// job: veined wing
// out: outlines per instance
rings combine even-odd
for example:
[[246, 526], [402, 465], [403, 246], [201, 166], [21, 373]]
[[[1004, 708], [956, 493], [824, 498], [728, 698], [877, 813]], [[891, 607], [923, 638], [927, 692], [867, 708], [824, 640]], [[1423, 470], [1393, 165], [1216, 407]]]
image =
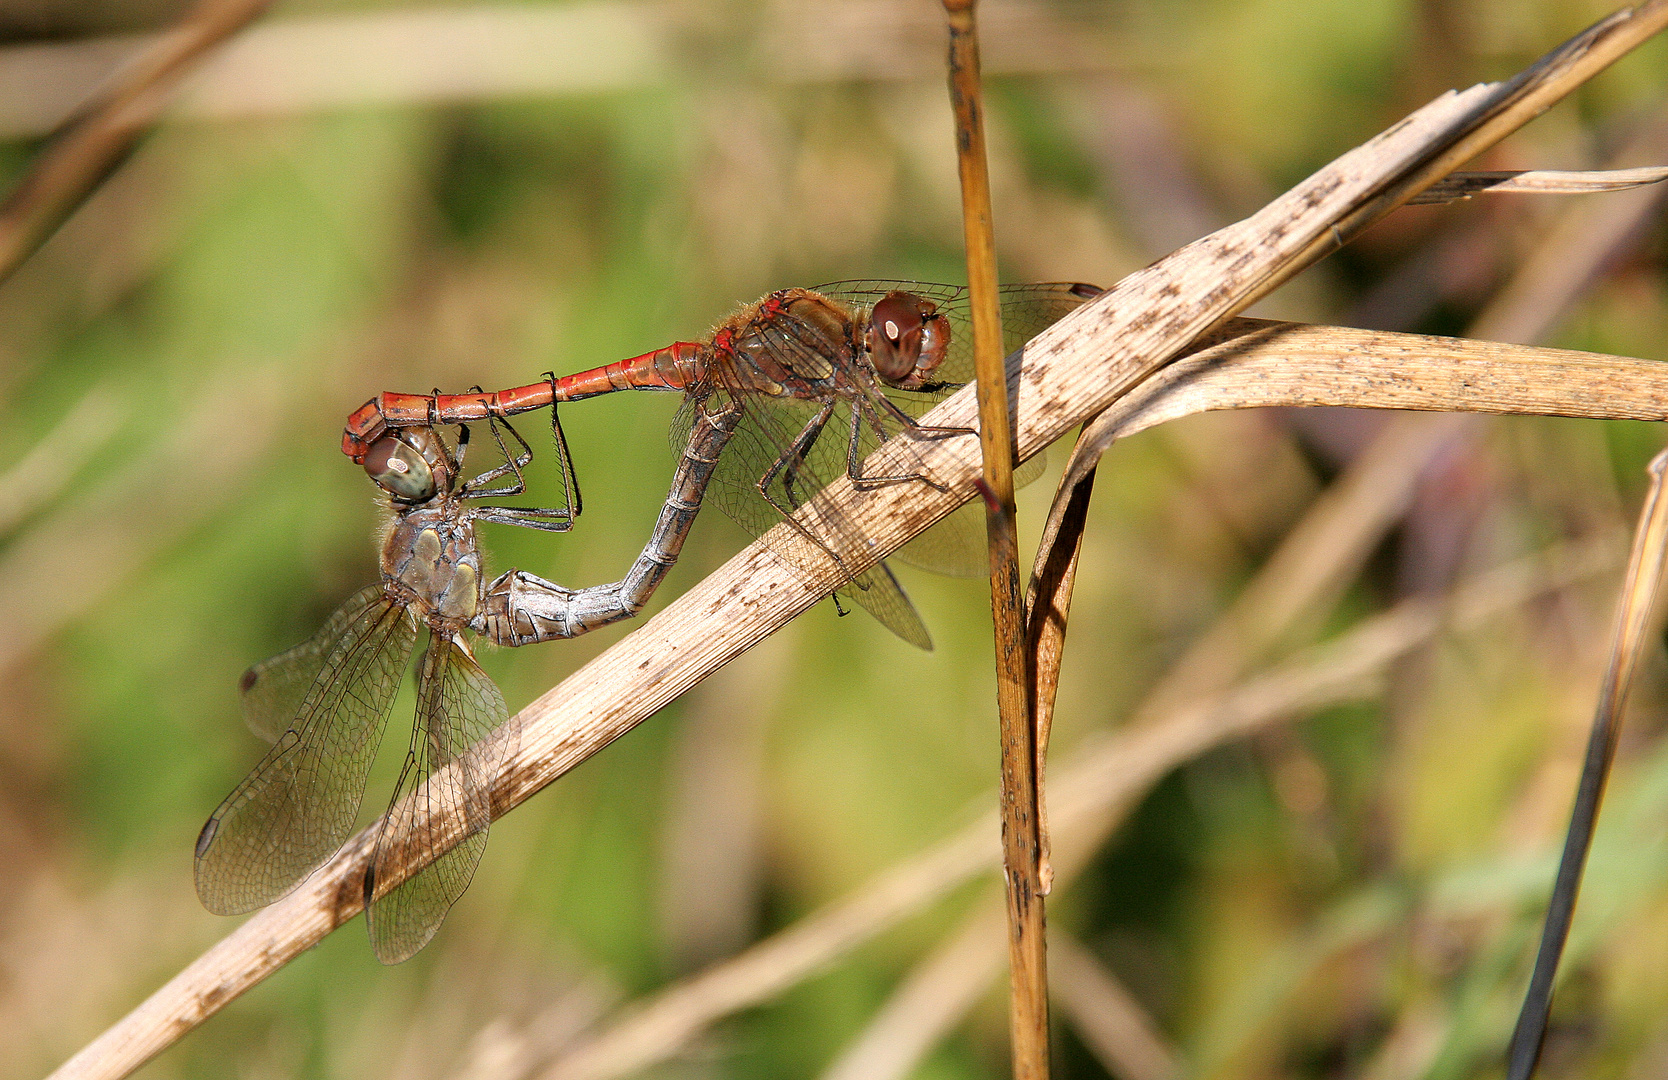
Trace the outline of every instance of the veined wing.
[[[989, 570], [986, 516], [983, 501], [976, 498], [961, 506], [893, 553], [890, 558], [918, 568], [951, 577], [988, 577]], [[1038, 453], [1014, 470], [1014, 486], [1019, 489], [1037, 479], [1046, 470], [1047, 460], [1046, 454]]]
[[361, 618], [371, 606], [383, 601], [383, 589], [374, 585], [358, 592], [334, 612], [317, 632], [301, 644], [249, 668], [239, 680], [246, 726], [270, 744], [277, 742], [296, 720], [301, 705], [316, 679], [327, 657], [347, 629]]
[[289, 723], [265, 757], [209, 818], [196, 843], [196, 888], [205, 907], [217, 914], [239, 914], [268, 904], [288, 893], [338, 849], [351, 831], [389, 711], [415, 642], [415, 624], [404, 606], [387, 599], [378, 585], [362, 590], [329, 620], [321, 636], [259, 668], [251, 692], [268, 676], [273, 686], [270, 703], [294, 698], [296, 686], [308, 669], [316, 672]]
[[[456, 638], [433, 634], [422, 662], [413, 738], [390, 807], [382, 822], [371, 864], [366, 873], [367, 926], [373, 950], [381, 963], [396, 964], [417, 953], [436, 933], [450, 908], [467, 888], [485, 847], [492, 811], [490, 783], [514, 744], [509, 738], [483, 744], [485, 737], [509, 717], [501, 692]], [[382, 883], [413, 866], [422, 867], [406, 880], [383, 891]]]
[[[795, 518], [799, 526], [772, 532], [812, 499], [829, 481], [845, 473], [851, 421], [850, 403], [836, 400], [820, 433], [807, 441], [804, 437], [825, 403], [795, 399], [737, 395], [743, 415], [714, 472], [707, 497], [753, 536], [768, 539], [773, 551], [808, 574], [823, 574], [833, 562], [850, 584], [835, 591], [838, 596], [866, 609], [891, 631], [918, 648], [931, 649], [931, 638], [917, 612], [883, 562], [854, 573], [873, 543], [841, 513], [816, 505]], [[672, 427], [673, 448], [682, 452], [697, 408], [715, 409], [732, 398], [719, 388], [688, 396]], [[862, 426], [858, 456], [865, 457], [881, 442], [867, 423]]]

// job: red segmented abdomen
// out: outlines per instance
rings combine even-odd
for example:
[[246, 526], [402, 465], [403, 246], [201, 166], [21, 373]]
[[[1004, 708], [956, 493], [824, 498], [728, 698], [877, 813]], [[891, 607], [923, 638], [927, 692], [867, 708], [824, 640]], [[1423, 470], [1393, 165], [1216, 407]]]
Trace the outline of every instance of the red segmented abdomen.
[[615, 391], [633, 389], [682, 391], [700, 379], [704, 367], [701, 344], [693, 342], [676, 342], [668, 346], [636, 357], [556, 379], [555, 401], [568, 402]]
[[662, 349], [569, 376], [492, 393], [477, 392], [449, 395], [425, 395], [385, 392], [351, 413], [343, 435], [342, 450], [356, 462], [362, 462], [371, 445], [393, 427], [469, 423], [492, 417], [505, 417], [539, 409], [554, 402], [568, 402], [621, 389], [683, 390], [699, 379], [703, 371], [702, 345], [692, 342], [677, 342]]
[[352, 414], [344, 431], [342, 450], [356, 462], [362, 461], [370, 446], [391, 428], [437, 424], [458, 424], [482, 420], [492, 416], [504, 417], [534, 410], [551, 404], [553, 387], [546, 381], [512, 389], [490, 393], [478, 392], [450, 395], [425, 395], [385, 392], [367, 402]]

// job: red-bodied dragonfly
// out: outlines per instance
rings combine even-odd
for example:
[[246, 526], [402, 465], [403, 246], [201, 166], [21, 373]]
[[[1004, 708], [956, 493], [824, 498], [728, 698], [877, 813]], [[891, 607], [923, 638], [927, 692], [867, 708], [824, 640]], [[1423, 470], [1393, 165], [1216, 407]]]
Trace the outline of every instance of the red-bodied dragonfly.
[[675, 561], [697, 511], [716, 457], [740, 413], [719, 411], [702, 414], [654, 534], [630, 572], [618, 582], [575, 591], [514, 569], [487, 584], [474, 528], [478, 521], [568, 531], [580, 508], [577, 486], [554, 418], [566, 505], [556, 508], [497, 506], [479, 500], [520, 494], [531, 450], [505, 423], [521, 448], [513, 457], [491, 423], [506, 462], [466, 482], [461, 477], [469, 429], [460, 426], [454, 452], [430, 425], [385, 432], [368, 446], [363, 462], [394, 514], [380, 553], [381, 582], [352, 596], [310, 640], [245, 672], [241, 682], [246, 719], [274, 746], [204, 824], [196, 845], [196, 886], [203, 904], [217, 914], [238, 914], [269, 904], [290, 892], [339, 849], [352, 830], [392, 704], [423, 626], [429, 642], [420, 662], [415, 726], [393, 798], [381, 822], [362, 886], [374, 954], [385, 963], [400, 963], [425, 945], [468, 884], [483, 851], [493, 810], [492, 778], [516, 744], [512, 731], [486, 738], [509, 718], [503, 695], [474, 660], [467, 634], [472, 631], [506, 647], [569, 638], [636, 614]]
[[[927, 629], [884, 561], [854, 573], [870, 541], [841, 516], [829, 511], [800, 513], [810, 496], [843, 472], [861, 490], [914, 480], [943, 488], [918, 465], [883, 474], [864, 472], [863, 460], [879, 445], [898, 433], [928, 439], [972, 433], [970, 429], [921, 426], [918, 417], [973, 377], [966, 288], [878, 279], [778, 291], [740, 309], [700, 342], [682, 341], [631, 359], [507, 391], [453, 395], [382, 394], [352, 414], [344, 434], [343, 451], [360, 461], [374, 439], [403, 425], [462, 422], [510, 415], [623, 389], [682, 391], [686, 400], [672, 431], [674, 450], [684, 446], [703, 410], [737, 407], [742, 417], [713, 477], [713, 501], [754, 536], [770, 536], [777, 551], [803, 570], [818, 572], [832, 559], [849, 584], [838, 592], [866, 608], [904, 640], [931, 649]], [[1080, 283], [1003, 285], [1001, 299], [1005, 351], [1012, 351], [1102, 290]], [[960, 515], [898, 552], [898, 559], [929, 569], [954, 574], [984, 573], [985, 559], [978, 516]], [[771, 531], [786, 520], [794, 529]], [[822, 438], [831, 428], [844, 436]]]

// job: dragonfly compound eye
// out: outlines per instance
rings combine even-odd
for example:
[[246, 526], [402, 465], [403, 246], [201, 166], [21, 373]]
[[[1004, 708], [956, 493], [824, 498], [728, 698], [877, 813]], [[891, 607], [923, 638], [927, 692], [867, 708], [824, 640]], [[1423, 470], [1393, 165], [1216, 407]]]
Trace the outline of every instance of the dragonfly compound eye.
[[433, 471], [420, 453], [393, 434], [382, 437], [372, 444], [364, 459], [364, 469], [378, 485], [395, 497], [406, 501], [419, 502], [430, 498], [436, 493], [437, 487]]
[[893, 291], [876, 304], [870, 314], [868, 335], [869, 355], [876, 372], [887, 384], [903, 389], [916, 389], [929, 382], [933, 372], [943, 361], [949, 342], [948, 324], [932, 302], [910, 293]]

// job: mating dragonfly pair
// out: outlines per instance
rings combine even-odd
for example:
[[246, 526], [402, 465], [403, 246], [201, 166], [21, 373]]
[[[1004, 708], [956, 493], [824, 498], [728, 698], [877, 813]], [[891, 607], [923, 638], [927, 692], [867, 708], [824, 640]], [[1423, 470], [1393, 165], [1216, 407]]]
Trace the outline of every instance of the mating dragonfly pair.
[[[475, 662], [466, 633], [506, 646], [569, 638], [637, 614], [673, 565], [705, 496], [808, 574], [836, 565], [848, 596], [909, 643], [931, 648], [925, 627], [884, 561], [858, 572], [870, 541], [841, 516], [807, 499], [843, 472], [860, 490], [915, 481], [942, 488], [922, 467], [878, 475], [863, 470], [868, 453], [895, 435], [934, 439], [970, 434], [970, 429], [923, 426], [918, 418], [972, 377], [965, 288], [871, 280], [780, 291], [740, 310], [700, 342], [679, 342], [632, 359], [506, 391], [443, 395], [381, 394], [350, 416], [342, 447], [375, 480], [396, 516], [382, 546], [380, 583], [355, 594], [310, 640], [247, 671], [241, 683], [247, 720], [273, 747], [207, 821], [196, 844], [196, 884], [204, 905], [218, 914], [238, 914], [279, 900], [327, 860], [350, 835], [389, 713], [423, 626], [430, 636], [421, 660], [414, 731], [362, 885], [374, 953], [385, 963], [402, 962], [424, 946], [467, 886], [482, 853], [492, 814], [491, 780], [515, 744], [512, 736], [485, 737], [509, 717], [502, 694]], [[487, 582], [474, 529], [477, 521], [567, 532], [581, 511], [579, 488], [556, 412], [558, 404], [623, 389], [682, 391], [685, 396], [671, 435], [680, 456], [672, 486], [647, 545], [623, 579], [573, 590], [515, 568]], [[1096, 294], [1095, 286], [1056, 283], [1002, 287], [1004, 343], [1010, 351]], [[513, 507], [482, 502], [521, 494], [533, 452], [507, 418], [549, 406], [565, 505], [552, 508]], [[968, 519], [952, 519], [902, 550], [897, 557], [944, 573], [980, 572], [984, 555]], [[477, 477], [463, 479], [471, 423], [486, 422], [502, 461]], [[455, 449], [437, 432], [456, 425]]]

